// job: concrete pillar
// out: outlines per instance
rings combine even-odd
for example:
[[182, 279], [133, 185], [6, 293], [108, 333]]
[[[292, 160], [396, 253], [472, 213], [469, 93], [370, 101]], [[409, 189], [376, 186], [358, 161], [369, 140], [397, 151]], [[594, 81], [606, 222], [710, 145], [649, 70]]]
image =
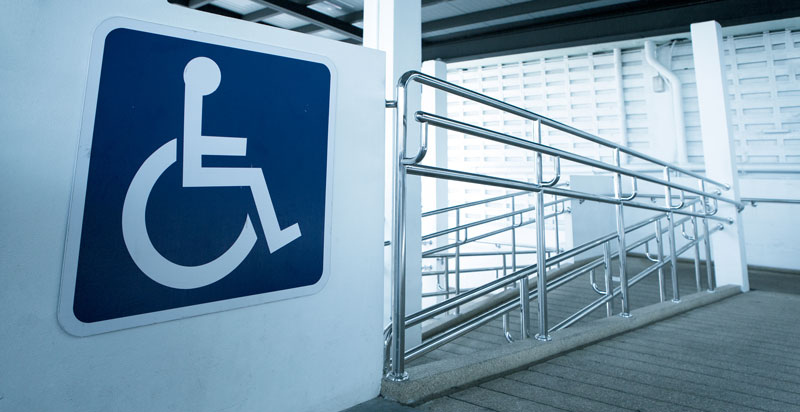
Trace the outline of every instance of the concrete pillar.
[[[738, 200], [740, 196], [733, 135], [730, 124], [727, 85], [723, 57], [723, 46], [720, 25], [714, 21], [691, 24], [691, 33], [699, 106], [706, 174], [709, 178], [729, 183], [731, 187], [729, 191], [722, 191], [724, 196]], [[717, 285], [735, 284], [740, 286], [743, 292], [749, 290], [749, 285], [741, 216], [733, 205], [720, 202], [718, 216], [733, 219], [733, 225], [725, 225], [725, 229], [711, 238]], [[709, 184], [706, 189], [714, 189]]]
[[[398, 77], [410, 70], [421, 70], [421, 0], [366, 0], [364, 6], [364, 46], [384, 51], [386, 55], [386, 100], [393, 100]], [[406, 314], [413, 313], [421, 309], [421, 187], [420, 178], [416, 176], [407, 176], [406, 227], [407, 250], [406, 269]], [[392, 166], [393, 156], [392, 151], [394, 135], [393, 124], [393, 112], [386, 110], [386, 133], [385, 180], [386, 184], [385, 201], [385, 239], [391, 239], [391, 214]], [[415, 153], [419, 146], [420, 139], [419, 128], [411, 127], [408, 134], [407, 153]], [[385, 314], [390, 313], [391, 275], [388, 270], [391, 266], [389, 261], [385, 265]], [[421, 343], [421, 328], [417, 326], [408, 330], [406, 336], [406, 348], [410, 348]], [[419, 86], [410, 89], [408, 97], [409, 108], [411, 113], [419, 109], [421, 102]]]

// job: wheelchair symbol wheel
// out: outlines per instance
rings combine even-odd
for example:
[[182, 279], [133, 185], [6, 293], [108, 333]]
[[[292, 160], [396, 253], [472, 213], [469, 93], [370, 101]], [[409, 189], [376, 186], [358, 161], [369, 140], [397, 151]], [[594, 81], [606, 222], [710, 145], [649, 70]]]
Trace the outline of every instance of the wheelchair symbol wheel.
[[161, 174], [177, 160], [177, 139], [173, 139], [155, 151], [142, 165], [131, 183], [124, 202], [122, 217], [122, 226], [124, 240], [130, 254], [137, 266], [149, 277], [160, 284], [176, 289], [191, 289], [201, 287], [216, 282], [231, 273], [247, 256], [255, 244], [257, 237], [249, 216], [246, 218], [243, 229], [235, 242], [226, 252], [212, 261], [198, 266], [183, 266], [172, 262], [162, 256], [154, 247], [147, 232], [145, 222], [145, 211], [150, 192]]
[[[202, 167], [202, 156], [245, 156], [247, 138], [207, 136], [201, 134], [203, 97], [215, 92], [221, 80], [221, 74], [216, 62], [206, 57], [197, 57], [190, 61], [184, 69], [185, 94], [183, 150], [183, 187], [213, 187], [250, 186], [270, 254], [302, 236], [299, 225], [295, 223], [284, 229], [280, 228], [263, 172], [257, 168]], [[248, 214], [239, 236], [230, 248], [217, 258], [197, 266], [183, 266], [170, 261], [156, 250], [148, 234], [145, 219], [147, 202], [153, 187], [161, 175], [173, 164], [177, 162], [177, 139], [172, 139], [153, 152], [143, 163], [132, 180], [127, 192], [122, 211], [122, 233], [125, 244], [134, 262], [145, 275], [165, 286], [178, 289], [194, 289], [214, 283], [228, 275], [240, 265], [253, 249], [258, 237]]]

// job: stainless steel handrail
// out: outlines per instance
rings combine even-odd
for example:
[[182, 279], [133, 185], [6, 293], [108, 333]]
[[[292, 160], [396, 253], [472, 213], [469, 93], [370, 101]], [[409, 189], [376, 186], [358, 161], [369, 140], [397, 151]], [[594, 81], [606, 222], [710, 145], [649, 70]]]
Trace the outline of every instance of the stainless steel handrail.
[[[665, 207], [655, 206], [639, 202], [627, 201], [612, 197], [556, 188], [548, 188], [532, 183], [503, 178], [495, 177], [473, 173], [439, 168], [431, 166], [419, 165], [409, 165], [405, 167], [407, 173], [418, 176], [440, 178], [468, 183], [473, 183], [520, 190], [520, 189], [554, 195], [611, 204], [623, 204], [627, 206], [661, 212], [668, 212], [673, 209]], [[672, 210], [677, 214], [701, 217], [728, 223], [729, 219], [721, 218], [716, 216], [682, 210]]]
[[[440, 333], [417, 346], [406, 351], [405, 357], [408, 362], [434, 349], [452, 341], [470, 331], [520, 306], [520, 301], [512, 300], [489, 309], [485, 313]], [[592, 302], [588, 305], [555, 326], [549, 329], [550, 332], [562, 329], [580, 320], [621, 293], [621, 289], [618, 287], [609, 294]], [[597, 259], [573, 270], [569, 273], [565, 274], [546, 286], [548, 292], [552, 291], [585, 273], [596, 266]], [[670, 262], [666, 260], [650, 266], [631, 278], [630, 285], [634, 285], [657, 269]], [[651, 235], [630, 245], [625, 251], [632, 250], [653, 239], [655, 235]], [[536, 299], [538, 294], [538, 285], [527, 293], [529, 299]], [[677, 254], [682, 254], [692, 246], [691, 242], [678, 250]], [[711, 233], [722, 229], [722, 224], [712, 229]], [[608, 245], [608, 241], [614, 238], [613, 234], [603, 245]], [[619, 252], [614, 252], [610, 257], [619, 256]], [[533, 265], [524, 271], [532, 270], [537, 265]], [[598, 259], [608, 262], [609, 257]], [[665, 215], [659, 215], [658, 219], [665, 218]], [[700, 238], [692, 243], [699, 243]], [[636, 226], [641, 227], [641, 222]], [[548, 267], [552, 265], [548, 261]], [[681, 220], [688, 220], [688, 217]]]
[[749, 203], [755, 207], [759, 203], [789, 204], [800, 204], [800, 199], [791, 199], [771, 198], [749, 197], [742, 197], [741, 200], [742, 202]]
[[[525, 221], [495, 230], [471, 237], [472, 238], [457, 241], [457, 242], [430, 249], [423, 252], [423, 257], [433, 257], [434, 254], [445, 250], [450, 249], [490, 237], [512, 230], [513, 228], [517, 228], [535, 223], [537, 219], [530, 219]], [[564, 211], [562, 212], [549, 214], [544, 216], [545, 220], [568, 212]]]
[[[529, 274], [536, 270], [535, 264], [485, 284], [447, 301], [440, 302], [405, 317], [405, 323], [408, 328], [465, 304], [499, 289], [512, 284], [520, 278]], [[614, 240], [617, 236], [616, 231], [584, 243], [579, 246], [547, 259], [546, 266], [553, 266], [600, 246], [604, 243]], [[664, 217], [664, 215], [656, 215], [643, 220], [625, 228], [626, 232], [631, 232], [642, 228]]]
[[[521, 191], [517, 192], [507, 194], [485, 199], [465, 203], [441, 208], [429, 211], [422, 212], [421, 217], [427, 217], [435, 215], [469, 207], [477, 206], [511, 198], [526, 195], [531, 195], [531, 193], [527, 191]], [[564, 183], [556, 186], [568, 186], [568, 184]]]
[[[458, 226], [452, 227], [428, 234], [422, 236], [422, 240], [426, 240], [434, 238], [461, 230], [504, 219], [517, 215], [533, 211], [537, 208], [534, 206], [527, 208], [517, 210], [503, 214], [494, 216], [481, 220]], [[571, 201], [568, 199], [561, 199], [563, 200], [554, 201], [544, 204], [544, 208]], [[484, 201], [470, 205], [473, 206], [487, 203], [489, 202]]]
[[[698, 174], [520, 108], [418, 72], [407, 72], [398, 82], [396, 92], [393, 186], [392, 255], [393, 288], [392, 293], [392, 323], [386, 333], [391, 366], [385, 378], [392, 380], [406, 380], [405, 361], [460, 335], [446, 335], [433, 341], [426, 341], [419, 347], [405, 351], [405, 329], [418, 324], [501, 288], [506, 288], [519, 281], [519, 302], [490, 309], [480, 319], [502, 315], [516, 307], [521, 308], [520, 325], [522, 339], [528, 338], [529, 302], [535, 296], [539, 307], [537, 340], [549, 340], [549, 332], [564, 326], [563, 322], [552, 328], [548, 327], [547, 290], [561, 285], [579, 276], [580, 272], [573, 271], [568, 278], [561, 278], [548, 285], [545, 269], [598, 246], [605, 248], [602, 263], [606, 268], [606, 294], [599, 305], [610, 303], [616, 294], [622, 294], [621, 316], [630, 316], [628, 288], [648, 274], [670, 263], [675, 302], [680, 298], [677, 293], [676, 258], [688, 248], [676, 249], [674, 232], [677, 224], [690, 220], [697, 229], [697, 217], [703, 220], [703, 235], [696, 234], [688, 244], [697, 244], [702, 240], [706, 245], [706, 256], [710, 255], [708, 238], [717, 228], [709, 230], [708, 221], [714, 220], [731, 223], [730, 219], [714, 216], [717, 202], [731, 203], [741, 210], [745, 204], [705, 189], [705, 184], [709, 183], [727, 190], [729, 186]], [[405, 266], [406, 262], [405, 237], [406, 178], [407, 174], [487, 185], [536, 193], [537, 250], [546, 251], [544, 232], [544, 194], [562, 198], [587, 200], [616, 205], [617, 232], [548, 258], [542, 253], [537, 253], [537, 263], [433, 305], [409, 316], [405, 315]], [[428, 127], [437, 127], [499, 142], [535, 152], [535, 183], [422, 165], [427, 149]], [[506, 134], [424, 112], [409, 113], [407, 101], [408, 85], [413, 81], [534, 121], [534, 141], [523, 140]], [[650, 223], [657, 223], [657, 234], [649, 236], [647, 242], [661, 235], [660, 220], [666, 218], [670, 241], [669, 260], [660, 258], [651, 271], [628, 278], [626, 256], [630, 248], [647, 244], [638, 241], [628, 245], [625, 238], [628, 229], [623, 220], [623, 207], [631, 207], [661, 212]], [[561, 176], [561, 159], [612, 172], [615, 181], [613, 197], [555, 187]], [[543, 145], [541, 139], [543, 125], [614, 149], [614, 165]], [[665, 189], [665, 206], [634, 201], [638, 194], [638, 180], [660, 185]], [[663, 179], [622, 167], [620, 153], [645, 160], [663, 167]], [[620, 285], [612, 290], [609, 269], [611, 256], [609, 244], [613, 240], [619, 244]], [[406, 156], [408, 128], [415, 120], [423, 130], [419, 148], [413, 156]], [[670, 181], [670, 172], [677, 172], [698, 179], [698, 189]], [[555, 176], [547, 182], [543, 177], [543, 155], [554, 156]], [[686, 193], [702, 198], [702, 211], [686, 209], [694, 200], [687, 202]], [[633, 178], [633, 192], [627, 195], [622, 194], [622, 176]], [[456, 233], [456, 256], [460, 251], [462, 229], [447, 229], [438, 235]], [[453, 333], [463, 333], [477, 324], [472, 320], [454, 328]], [[537, 273], [537, 287], [533, 293], [528, 286], [528, 279], [533, 273]], [[681, 202], [677, 206], [672, 204], [672, 190], [678, 190]], [[515, 211], [506, 217], [514, 217], [523, 213]], [[676, 223], [675, 215], [687, 216]], [[713, 210], [709, 205], [710, 199], [715, 203]], [[457, 213], [456, 226], [461, 226]], [[609, 315], [613, 309], [607, 304]]]
[[[593, 159], [522, 139], [512, 136], [455, 120], [420, 111], [414, 115], [418, 122], [431, 124], [449, 130], [484, 138], [509, 145], [561, 158], [611, 172], [617, 173], [686, 192], [694, 193], [733, 204], [740, 208], [744, 206], [739, 202], [714, 194], [705, 193], [700, 190], [665, 180], [659, 179], [648, 175]], [[668, 166], [670, 170], [677, 171], [678, 169]]]
[[719, 182], [692, 171], [669, 163], [635, 150], [618, 144], [535, 113], [462, 87], [426, 74], [416, 71], [408, 71], [398, 81], [398, 89], [405, 89], [408, 84], [413, 81], [437, 89], [507, 112], [532, 121], [538, 121], [547, 126], [610, 148], [617, 149], [626, 154], [661, 166], [670, 167], [670, 169], [715, 185], [727, 190], [731, 187], [727, 184]]

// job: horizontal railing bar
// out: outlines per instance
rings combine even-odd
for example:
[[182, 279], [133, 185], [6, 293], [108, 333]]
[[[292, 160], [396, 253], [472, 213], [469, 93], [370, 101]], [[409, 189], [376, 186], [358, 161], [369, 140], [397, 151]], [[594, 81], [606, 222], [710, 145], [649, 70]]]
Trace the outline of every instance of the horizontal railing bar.
[[[428, 250], [423, 252], [422, 257], [427, 258], [431, 257], [434, 253], [464, 245], [509, 231], [515, 228], [519, 228], [525, 226], [535, 223], [535, 219], [529, 219], [512, 225], [489, 232], [474, 236], [471, 237], [462, 241], [448, 244]], [[558, 215], [567, 213], [565, 210], [560, 212], [554, 213], [544, 216], [545, 220], [550, 219]]]
[[507, 286], [526, 276], [530, 275], [536, 271], [536, 266], [535, 264], [486, 283], [467, 292], [458, 295], [450, 299], [443, 301], [410, 315], [406, 317], [406, 327], [410, 327], [469, 302], [475, 299], [488, 294], [496, 289]]
[[630, 148], [618, 144], [546, 117], [507, 103], [425, 74], [417, 71], [411, 71], [404, 74], [398, 81], [398, 85], [405, 88], [410, 81], [415, 81], [421, 84], [451, 93], [458, 96], [513, 114], [532, 121], [540, 121], [545, 125], [607, 147], [618, 149], [623, 153], [669, 168], [680, 173], [700, 179], [728, 190], [730, 186], [686, 169], [669, 163]]
[[[534, 264], [499, 278], [452, 298], [433, 305], [407, 316], [405, 320], [406, 326], [410, 327], [469, 302], [496, 289], [507, 286], [536, 271], [536, 265]], [[583, 244], [574, 248], [549, 258], [546, 262], [547, 267], [553, 266], [601, 245], [605, 242], [616, 238], [618, 234], [614, 232]], [[625, 228], [626, 232], [635, 230], [655, 221], [663, 216], [656, 215]]]
[[483, 239], [517, 228], [529, 225], [535, 223], [535, 219], [530, 219], [516, 224], [499, 229], [469, 238], [459, 242], [448, 244], [423, 252], [422, 257], [429, 257], [433, 254], [445, 250], [450, 249]]
[[721, 222], [730, 223], [729, 219], [682, 210], [674, 210], [663, 207], [638, 202], [626, 201], [614, 198], [552, 187], [543, 187], [533, 183], [522, 182], [510, 179], [494, 177], [467, 172], [457, 171], [422, 165], [410, 165], [406, 167], [406, 173], [419, 176], [438, 178], [471, 183], [526, 190], [533, 192], [542, 191], [547, 194], [611, 204], [620, 204], [637, 208], [663, 212], [671, 211], [678, 214], [716, 220]]
[[427, 240], [451, 233], [461, 230], [470, 228], [484, 224], [493, 222], [498, 220], [502, 220], [516, 215], [530, 212], [535, 210], [535, 207], [530, 207], [484, 219], [445, 229], [422, 236], [420, 240]]
[[[548, 285], [548, 292], [572, 280], [581, 274], [603, 265], [603, 256], [589, 262], [558, 278]], [[651, 234], [637, 241], [626, 246], [626, 253], [631, 251], [656, 238], [655, 234]], [[626, 233], [640, 228], [661, 218], [667, 217], [665, 215], [659, 215], [638, 223], [632, 227], [626, 228]], [[687, 217], [676, 221], [675, 228], [691, 219]], [[619, 257], [619, 251], [614, 251], [609, 256], [612, 260]], [[669, 228], [663, 228], [662, 233], [666, 232]], [[533, 294], [530, 299], [533, 299]]]
[[[431, 341], [427, 341], [406, 353], [415, 356], [408, 359], [409, 361], [427, 352], [447, 343], [456, 338], [475, 329], [467, 326], [477, 322], [479, 323], [476, 327], [480, 326], [500, 315], [514, 308], [519, 305], [519, 301], [515, 299], [486, 313], [483, 315], [468, 322], [452, 328], [446, 332], [448, 335], [439, 335], [439, 337]], [[547, 287], [548, 291], [553, 290], [565, 284], [602, 263], [602, 257], [571, 271], [563, 276], [557, 279]], [[612, 240], [616, 235], [607, 235], [550, 259], [547, 265], [548, 267], [588, 250], [587, 246], [594, 244], [600, 245], [604, 242]], [[630, 226], [625, 229], [626, 232], [636, 230], [648, 224], [665, 217], [665, 215], [656, 215]], [[666, 259], [656, 266], [652, 266], [630, 280], [629, 285], [633, 285], [657, 268], [669, 263], [669, 260]], [[411, 319], [417, 315], [423, 316], [422, 311], [406, 318], [406, 326], [410, 327], [427, 319], [437, 315], [427, 316], [424, 319]], [[626, 247], [626, 252], [634, 249], [655, 238], [655, 235], [650, 235]], [[683, 254], [697, 242], [702, 241], [705, 236], [701, 235], [694, 242], [690, 242], [682, 248], [678, 250], [677, 255]], [[608, 299], [602, 298], [586, 307], [594, 305], [599, 301], [597, 308], [620, 293], [620, 288], [617, 288]], [[518, 272], [532, 273], [537, 269], [535, 264]], [[529, 297], [531, 300], [537, 297], [537, 289], [533, 288], [529, 293]], [[709, 235], [717, 231], [722, 229], [722, 224], [710, 230]], [[688, 217], [675, 222], [675, 227], [689, 220]], [[476, 291], [478, 289], [490, 289], [483, 286], [489, 286], [489, 283], [478, 288], [472, 289], [468, 293]], [[571, 324], [578, 321], [587, 314], [596, 309], [595, 307], [587, 313], [574, 320]], [[492, 282], [498, 284], [498, 288], [502, 287], [501, 282], [502, 277]], [[482, 293], [477, 296], [466, 300], [468, 302], [478, 297], [488, 294], [489, 293]], [[620, 251], [615, 251], [610, 258], [618, 257]], [[664, 228], [662, 233], [670, 229]], [[441, 313], [450, 309], [449, 308], [443, 310]], [[445, 307], [450, 305], [438, 305]], [[449, 301], [443, 301], [442, 304]], [[512, 279], [507, 276], [508, 280]], [[425, 310], [433, 308], [433, 306]], [[464, 294], [458, 296], [464, 296]]]
[[[422, 236], [421, 240], [427, 240], [458, 231], [459, 230], [466, 229], [499, 220], [505, 219], [516, 215], [530, 212], [535, 210], [535, 206], [526, 208], [491, 217], [485, 219], [450, 228], [445, 229]], [[570, 201], [570, 199], [564, 199], [555, 201], [544, 204], [545, 208], [557, 205], [557, 204]], [[559, 214], [566, 213], [566, 210], [562, 210]]]
[[519, 305], [519, 300], [514, 300], [498, 307], [468, 321], [458, 325], [417, 346], [406, 351], [405, 355], [405, 359], [409, 362], [433, 350], [450, 342], [463, 335], [484, 325], [497, 317], [517, 308]]
[[769, 198], [764, 198], [746, 197], [748, 198], [743, 198], [739, 199], [743, 202], [752, 203], [768, 203], [789, 204], [800, 204], [800, 199], [791, 199]]
[[[459, 273], [473, 273], [491, 271], [503, 270], [505, 268], [502, 266], [492, 266], [490, 267], [483, 267], [463, 269], [463, 268], [459, 270]], [[436, 271], [421, 272], [421, 276], [438, 276], [445, 275], [446, 270], [440, 270]], [[454, 269], [447, 272], [449, 274], [453, 274], [455, 273]], [[466, 291], [467, 289], [462, 288], [461, 290]]]
[[[611, 295], [601, 297], [596, 300], [574, 314], [555, 325], [549, 330], [552, 332], [568, 327], [599, 308], [606, 303], [621, 293], [620, 287], [616, 287], [613, 291]], [[655, 271], [659, 268], [671, 263], [668, 256], [666, 256], [662, 262], [657, 262], [646, 268], [641, 272], [629, 280], [629, 287], [634, 285], [642, 279]], [[694, 246], [694, 244], [704, 239], [706, 235], [699, 235], [697, 240], [688, 243], [676, 251], [676, 257], [684, 253]], [[717, 231], [722, 230], [723, 226], [719, 225], [709, 230], [709, 236]]]
[[480, 205], [510, 198], [527, 194], [531, 192], [521, 191], [517, 192], [508, 194], [491, 198], [475, 201], [457, 205], [450, 206], [438, 209], [425, 212], [421, 213], [421, 217], [427, 217], [464, 208]]
[[[460, 209], [484, 204], [522, 195], [530, 194], [530, 192], [524, 191], [514, 193], [466, 203], [442, 208], [421, 213], [421, 217], [427, 217]], [[546, 203], [545, 207], [569, 200], [559, 200], [552, 202]], [[567, 182], [555, 186], [560, 187], [568, 186]]]
[[608, 171], [617, 173], [686, 192], [693, 193], [733, 204], [741, 209], [742, 204], [718, 195], [704, 192], [698, 189], [665, 180], [583, 156], [541, 144], [532, 142], [502, 133], [480, 127], [444, 117], [420, 111], [416, 113], [416, 120], [449, 130], [487, 139], [552, 156]]
[[[476, 252], [461, 252], [459, 257], [484, 256], [489, 256], [510, 255], [515, 253], [510, 250], [500, 250], [498, 251]], [[435, 254], [426, 257], [428, 258], [453, 258], [457, 255], [454, 253], [444, 253], [442, 254]], [[524, 254], [535, 254], [536, 252], [535, 246], [530, 250], [519, 251], [515, 251], [517, 255]], [[556, 250], [552, 248], [547, 250], [547, 252], [552, 252]]]
[[[475, 329], [461, 326], [472, 324], [471, 321], [458, 325], [440, 334], [436, 338], [427, 341], [407, 352], [408, 361], [445, 344]], [[547, 285], [547, 291], [549, 292], [571, 281], [595, 267], [598, 262], [601, 266], [604, 258], [599, 258], [569, 272]], [[520, 301], [513, 299], [472, 320], [477, 319], [478, 327], [518, 306]], [[626, 252], [634, 249], [655, 238], [655, 235], [650, 235], [626, 248]], [[631, 231], [633, 227], [640, 228], [645, 225], [665, 216], [660, 215], [635, 224], [630, 228], [626, 228], [626, 232]], [[534, 287], [529, 293], [529, 300], [537, 298], [538, 290]], [[686, 252], [693, 244], [693, 242], [678, 251], [678, 255]], [[676, 226], [689, 220], [688, 217], [676, 222]], [[631, 286], [641, 278], [636, 278], [630, 281]], [[611, 258], [620, 255], [618, 251], [612, 254]], [[670, 263], [666, 259], [660, 265]], [[697, 241], [703, 240], [701, 236]]]

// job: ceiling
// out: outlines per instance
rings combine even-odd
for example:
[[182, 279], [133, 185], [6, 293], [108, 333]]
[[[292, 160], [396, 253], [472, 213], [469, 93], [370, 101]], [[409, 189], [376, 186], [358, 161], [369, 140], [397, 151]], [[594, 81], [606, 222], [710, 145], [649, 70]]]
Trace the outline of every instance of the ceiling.
[[[688, 32], [690, 23], [716, 19], [724, 26], [745, 24], [800, 16], [800, 1], [794, 0], [501, 0], [422, 0], [422, 60], [440, 59], [446, 61], [456, 61], [522, 52], [543, 50], [669, 34]], [[356, 44], [361, 44], [363, 35], [363, 0], [168, 0], [172, 3], [202, 11]]]

